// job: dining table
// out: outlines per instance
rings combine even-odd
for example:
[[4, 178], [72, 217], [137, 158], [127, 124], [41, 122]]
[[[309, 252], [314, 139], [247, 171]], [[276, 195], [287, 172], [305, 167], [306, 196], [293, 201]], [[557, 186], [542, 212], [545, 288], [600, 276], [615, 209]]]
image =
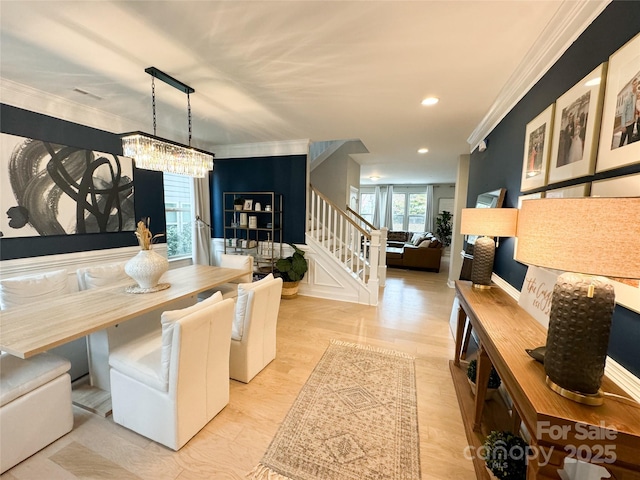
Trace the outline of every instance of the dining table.
[[[79, 338], [88, 336], [153, 312], [158, 312], [158, 324], [160, 320], [159, 312], [168, 309], [181, 308], [187, 304], [195, 304], [198, 294], [237, 279], [247, 274], [246, 270], [202, 265], [191, 265], [168, 270], [160, 279], [160, 283], [170, 285], [167, 288], [149, 293], [130, 293], [141, 290], [133, 288], [131, 279], [111, 285], [62, 295], [54, 299], [35, 301], [29, 305], [9, 308], [0, 312], [0, 350], [23, 359], [28, 358]], [[106, 416], [110, 411], [110, 395], [103, 385], [92, 385], [90, 380], [89, 385], [74, 386], [74, 403]], [[89, 379], [94, 378], [90, 369], [98, 367], [108, 370], [108, 365], [104, 365], [104, 357], [100, 362], [89, 358]]]

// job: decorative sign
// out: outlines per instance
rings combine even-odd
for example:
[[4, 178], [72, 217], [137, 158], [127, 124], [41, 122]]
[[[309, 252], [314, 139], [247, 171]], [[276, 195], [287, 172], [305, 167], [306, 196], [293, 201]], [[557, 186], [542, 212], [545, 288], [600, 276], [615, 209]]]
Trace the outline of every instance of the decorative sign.
[[5, 134], [0, 136], [0, 189], [0, 237], [25, 237], [130, 231], [136, 230], [133, 194], [133, 162], [130, 158]]
[[519, 305], [538, 321], [542, 325], [547, 328], [549, 323], [549, 317], [553, 290], [559, 273], [554, 271], [534, 266], [529, 266], [519, 298]]

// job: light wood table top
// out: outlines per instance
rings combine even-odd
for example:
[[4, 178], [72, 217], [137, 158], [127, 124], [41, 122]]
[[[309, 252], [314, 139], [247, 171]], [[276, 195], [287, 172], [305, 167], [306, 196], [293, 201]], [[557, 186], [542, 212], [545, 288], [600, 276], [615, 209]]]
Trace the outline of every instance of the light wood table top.
[[192, 265], [167, 271], [160, 280], [161, 283], [170, 283], [170, 288], [152, 293], [138, 294], [125, 292], [126, 287], [136, 283], [132, 280], [112, 286], [94, 289], [63, 295], [53, 300], [39, 301], [27, 306], [12, 308], [0, 312], [0, 350], [21, 358], [27, 358], [55, 347], [146, 313], [169, 305], [173, 302], [192, 296], [238, 278], [246, 274], [245, 270], [198, 265]]

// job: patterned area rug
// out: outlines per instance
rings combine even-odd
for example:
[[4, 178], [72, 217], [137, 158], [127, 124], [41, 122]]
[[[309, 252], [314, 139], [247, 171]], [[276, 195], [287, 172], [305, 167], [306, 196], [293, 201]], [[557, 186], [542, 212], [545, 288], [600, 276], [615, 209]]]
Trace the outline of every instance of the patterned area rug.
[[333, 340], [310, 376], [276, 434], [261, 462], [248, 476], [253, 479], [266, 480], [320, 480], [324, 479], [349, 480], [420, 480], [419, 443], [414, 358], [404, 353], [341, 342]]

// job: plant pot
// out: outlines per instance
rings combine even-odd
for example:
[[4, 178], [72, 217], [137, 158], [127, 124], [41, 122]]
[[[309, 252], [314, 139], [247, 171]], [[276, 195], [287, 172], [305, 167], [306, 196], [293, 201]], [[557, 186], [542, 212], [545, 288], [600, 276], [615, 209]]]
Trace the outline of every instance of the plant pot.
[[158, 254], [152, 250], [140, 250], [136, 256], [126, 262], [124, 269], [126, 274], [133, 278], [142, 289], [149, 289], [157, 286], [160, 278], [168, 269], [169, 265], [167, 258]]
[[299, 281], [295, 282], [283, 282], [281, 297], [283, 299], [292, 299], [297, 297], [299, 285]]
[[[498, 390], [499, 389], [493, 388], [487, 388], [487, 390], [485, 396], [485, 400], [489, 400], [492, 399]], [[472, 393], [475, 397], [476, 393], [476, 384], [474, 383], [467, 377], [468, 382], [470, 386]]]

